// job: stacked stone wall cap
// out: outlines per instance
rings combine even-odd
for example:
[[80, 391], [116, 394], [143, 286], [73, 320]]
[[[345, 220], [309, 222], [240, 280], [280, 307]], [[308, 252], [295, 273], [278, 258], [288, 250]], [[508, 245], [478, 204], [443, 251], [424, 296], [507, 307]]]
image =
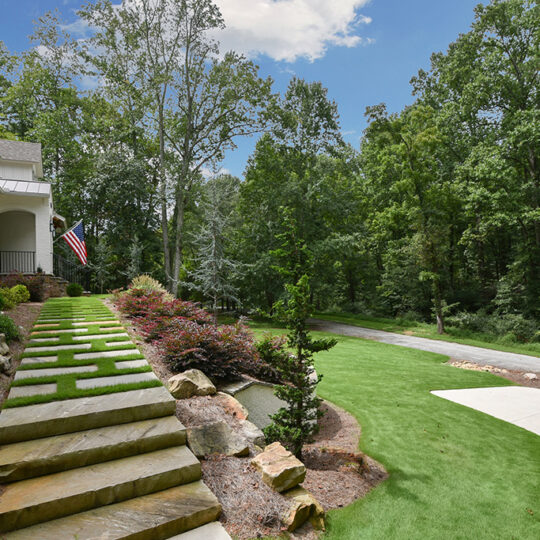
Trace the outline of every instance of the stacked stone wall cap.
[[267, 446], [262, 453], [258, 454], [251, 462], [255, 467], [261, 471], [263, 481], [273, 489], [278, 492], [282, 492], [292, 488], [304, 481], [306, 474], [306, 469], [302, 462], [295, 457], [278, 442], [276, 442]]
[[212, 395], [216, 393], [216, 388], [207, 376], [201, 371], [196, 369], [192, 369], [173, 376], [168, 381], [168, 388], [170, 393], [177, 399], [184, 399], [196, 396], [201, 396]]

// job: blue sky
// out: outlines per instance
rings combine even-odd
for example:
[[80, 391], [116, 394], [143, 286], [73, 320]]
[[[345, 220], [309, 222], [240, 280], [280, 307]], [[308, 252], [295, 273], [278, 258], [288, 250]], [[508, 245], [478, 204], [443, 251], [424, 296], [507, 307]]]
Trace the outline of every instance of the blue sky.
[[[260, 75], [274, 78], [274, 90], [284, 92], [292, 74], [310, 81], [321, 81], [328, 89], [329, 97], [337, 102], [345, 139], [357, 148], [365, 124], [364, 111], [367, 106], [385, 101], [390, 111], [398, 111], [413, 100], [409, 83], [411, 77], [421, 68], [428, 69], [431, 52], [445, 50], [462, 32], [467, 32], [473, 20], [473, 8], [478, 2], [474, 0], [282, 0], [215, 0], [221, 7], [228, 29], [220, 38], [226, 48], [234, 48], [249, 55], [260, 67]], [[68, 23], [76, 22], [75, 10], [82, 4], [81, 0], [0, 0], [0, 38], [11, 51], [21, 52], [31, 46], [27, 37], [32, 31], [32, 21], [48, 10], [57, 8]], [[223, 167], [235, 175], [242, 176], [247, 159], [253, 150], [256, 138], [238, 141], [238, 149], [226, 156]]]

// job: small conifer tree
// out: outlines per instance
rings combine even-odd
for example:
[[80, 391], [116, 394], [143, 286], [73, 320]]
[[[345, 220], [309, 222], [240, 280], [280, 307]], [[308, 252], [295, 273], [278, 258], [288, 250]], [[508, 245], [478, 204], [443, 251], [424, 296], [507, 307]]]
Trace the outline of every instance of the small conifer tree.
[[281, 247], [273, 253], [282, 262], [282, 266], [277, 268], [290, 282], [285, 284], [288, 297], [286, 301], [280, 301], [274, 305], [275, 317], [286, 324], [288, 329], [287, 344], [294, 353], [275, 356], [275, 366], [285, 384], [275, 387], [275, 395], [287, 403], [287, 407], [282, 408], [272, 416], [272, 423], [263, 430], [268, 441], [281, 441], [297, 458], [301, 457], [304, 444], [312, 441], [312, 437], [318, 430], [317, 420], [322, 416], [319, 406], [321, 401], [316, 395], [316, 388], [322, 377], [316, 374], [313, 365], [313, 355], [318, 352], [330, 349], [338, 342], [334, 339], [323, 339], [315, 340], [310, 336], [307, 321], [311, 314], [309, 276], [305, 273], [296, 278], [308, 264], [309, 258], [305, 245], [299, 237], [295, 219], [290, 209], [282, 209], [284, 222], [286, 229], [279, 237], [282, 242]]

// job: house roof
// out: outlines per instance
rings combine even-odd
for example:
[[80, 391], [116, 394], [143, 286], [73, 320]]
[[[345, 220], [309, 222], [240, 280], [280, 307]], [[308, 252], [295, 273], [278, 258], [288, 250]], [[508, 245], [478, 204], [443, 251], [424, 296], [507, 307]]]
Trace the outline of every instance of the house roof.
[[51, 193], [51, 187], [50, 183], [41, 181], [30, 181], [12, 180], [0, 179], [0, 192], [7, 194], [24, 195], [30, 196], [49, 197]]
[[0, 139], [0, 159], [4, 160], [22, 162], [36, 163], [37, 172], [38, 176], [42, 176], [42, 168], [41, 145], [40, 143], [35, 143]]

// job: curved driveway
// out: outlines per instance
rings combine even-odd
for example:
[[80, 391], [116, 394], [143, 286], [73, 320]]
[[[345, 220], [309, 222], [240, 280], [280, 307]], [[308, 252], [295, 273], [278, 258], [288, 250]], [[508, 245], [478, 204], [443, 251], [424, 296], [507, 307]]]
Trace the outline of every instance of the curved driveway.
[[336, 322], [317, 319], [313, 319], [309, 321], [311, 329], [334, 333], [347, 336], [370, 339], [385, 343], [397, 345], [442, 354], [454, 359], [472, 362], [481, 365], [490, 365], [512, 370], [540, 372], [540, 358], [522, 354], [510, 353], [455, 343], [405, 335], [360, 327]]

